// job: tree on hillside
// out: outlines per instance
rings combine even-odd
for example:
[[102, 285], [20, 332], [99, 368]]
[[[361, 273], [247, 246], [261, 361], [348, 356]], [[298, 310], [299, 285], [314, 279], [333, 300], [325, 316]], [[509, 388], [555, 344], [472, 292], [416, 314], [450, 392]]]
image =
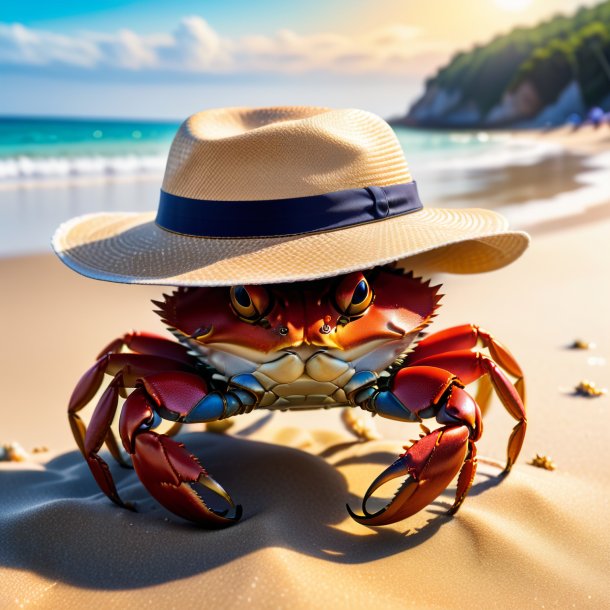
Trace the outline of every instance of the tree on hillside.
[[545, 21], [534, 27], [517, 27], [507, 34], [497, 36], [485, 45], [477, 45], [470, 51], [457, 53], [446, 66], [440, 69], [435, 76], [426, 82], [427, 89], [436, 86], [453, 94], [458, 93], [459, 104], [474, 104], [483, 117], [502, 100], [507, 93], [513, 92], [526, 81], [534, 87], [544, 105], [552, 104], [572, 81], [578, 83], [585, 103], [590, 106], [597, 105], [610, 98], [610, 0], [592, 7], [583, 7], [570, 17], [559, 15]]

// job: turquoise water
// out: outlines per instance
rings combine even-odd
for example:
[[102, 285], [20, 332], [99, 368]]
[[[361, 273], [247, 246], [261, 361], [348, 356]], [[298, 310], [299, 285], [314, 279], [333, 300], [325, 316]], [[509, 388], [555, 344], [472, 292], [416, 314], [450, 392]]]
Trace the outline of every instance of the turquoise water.
[[77, 120], [70, 119], [21, 118], [0, 118], [0, 158], [27, 156], [39, 158], [65, 156], [75, 157], [83, 155], [114, 155], [137, 154], [141, 155], [158, 154], [166, 151], [179, 125], [175, 122], [114, 121], [98, 119]]
[[[40, 158], [64, 156], [75, 157], [82, 155], [118, 155], [133, 154], [144, 155], [165, 153], [179, 126], [179, 122], [112, 121], [103, 119], [61, 119], [0, 117], [0, 158], [11, 158], [25, 156]], [[458, 133], [400, 128], [396, 128], [399, 138], [411, 152], [433, 156], [440, 152], [454, 149], [473, 151], [497, 145], [499, 138], [486, 134]]]

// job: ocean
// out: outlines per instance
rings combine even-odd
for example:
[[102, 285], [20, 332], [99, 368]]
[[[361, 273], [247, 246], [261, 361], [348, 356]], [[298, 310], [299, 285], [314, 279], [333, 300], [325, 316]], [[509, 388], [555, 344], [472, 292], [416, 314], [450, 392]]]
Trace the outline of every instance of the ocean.
[[57, 178], [66, 178], [82, 176], [101, 176], [134, 175], [153, 172], [162, 172], [167, 151], [179, 124], [175, 122], [157, 122], [24, 118], [0, 118], [0, 183]]
[[[92, 119], [22, 118], [0, 117], [0, 256], [48, 251], [50, 235], [60, 223], [75, 215], [105, 210], [142, 211], [155, 209], [167, 154], [173, 137], [179, 126], [179, 122]], [[562, 209], [569, 211], [571, 203], [551, 207], [546, 201], [548, 197], [538, 200], [532, 189], [525, 189], [533, 205], [525, 206], [523, 197], [507, 179], [507, 166], [520, 171], [520, 190], [524, 183], [557, 180], [555, 194], [565, 192], [566, 172], [581, 173], [583, 189], [588, 181], [596, 185], [595, 167], [586, 172], [584, 163], [568, 163], [557, 143], [500, 132], [477, 132], [424, 130], [395, 128], [424, 204], [448, 207], [493, 207], [507, 213], [518, 227], [527, 227], [531, 209], [544, 216]], [[535, 173], [526, 178], [527, 170], [551, 158], [563, 160], [551, 166], [552, 171], [543, 176]]]

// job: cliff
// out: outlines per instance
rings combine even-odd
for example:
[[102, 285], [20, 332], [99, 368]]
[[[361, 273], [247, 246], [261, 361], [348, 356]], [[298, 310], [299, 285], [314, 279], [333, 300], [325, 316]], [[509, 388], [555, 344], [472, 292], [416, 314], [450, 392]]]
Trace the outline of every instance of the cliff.
[[572, 16], [557, 16], [531, 28], [519, 27], [467, 52], [460, 52], [427, 81], [423, 95], [413, 103], [405, 117], [393, 122], [397, 124], [440, 127], [476, 127], [535, 126], [562, 124], [573, 112], [582, 115], [593, 106], [610, 107], [610, 0], [593, 7], [580, 9]]

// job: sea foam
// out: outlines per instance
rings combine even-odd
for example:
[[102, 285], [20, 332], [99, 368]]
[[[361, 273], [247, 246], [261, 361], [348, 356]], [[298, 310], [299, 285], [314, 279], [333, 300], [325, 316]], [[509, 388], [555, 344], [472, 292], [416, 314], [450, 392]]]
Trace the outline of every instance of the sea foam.
[[84, 156], [68, 157], [64, 156], [48, 157], [36, 157], [24, 156], [0, 158], [0, 182], [12, 182], [17, 183], [30, 180], [98, 176], [136, 176], [144, 174], [157, 174], [163, 172], [165, 165], [165, 157], [158, 155], [141, 155], [107, 156], [98, 155], [94, 156]]

